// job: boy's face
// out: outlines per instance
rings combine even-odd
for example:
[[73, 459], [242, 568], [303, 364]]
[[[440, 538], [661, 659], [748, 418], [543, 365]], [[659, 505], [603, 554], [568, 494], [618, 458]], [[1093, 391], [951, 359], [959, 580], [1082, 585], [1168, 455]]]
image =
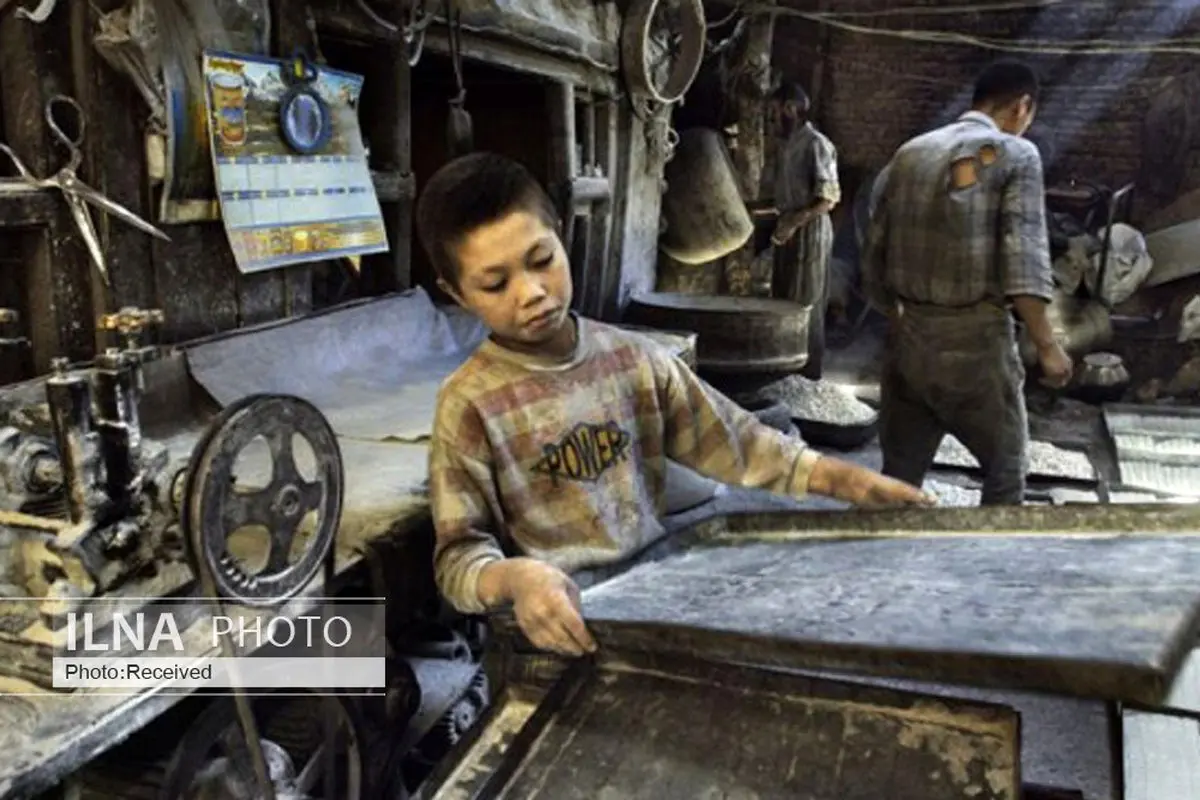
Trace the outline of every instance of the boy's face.
[[459, 269], [457, 290], [439, 281], [441, 288], [485, 323], [495, 338], [508, 345], [532, 351], [554, 349], [559, 344], [569, 344], [571, 333], [567, 318], [573, 290], [567, 257], [559, 236], [535, 214], [523, 210], [512, 212], [467, 234], [455, 250]]

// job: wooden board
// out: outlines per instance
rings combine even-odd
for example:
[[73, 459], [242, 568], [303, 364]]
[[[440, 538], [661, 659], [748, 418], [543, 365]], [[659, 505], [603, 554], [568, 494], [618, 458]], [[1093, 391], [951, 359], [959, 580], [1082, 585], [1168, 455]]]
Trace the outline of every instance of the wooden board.
[[750, 534], [702, 544], [635, 568], [584, 592], [584, 614], [603, 645], [667, 652], [703, 652], [709, 657], [796, 668], [812, 668], [1150, 703], [1161, 702], [1195, 637], [1200, 590], [1200, 538], [1189, 536], [996, 536], [965, 534], [954, 536], [812, 541], [757, 540]]
[[1137, 712], [1126, 712], [1123, 716], [1124, 768], [1125, 800], [1194, 800], [1200, 796], [1200, 722], [1190, 719]]
[[1019, 716], [1008, 708], [686, 659], [642, 658], [626, 654], [603, 660], [595, 667], [579, 661], [544, 697], [531, 701], [517, 693], [506, 695], [429, 780], [425, 796], [433, 800], [507, 798], [515, 800], [691, 800], [701, 798], [864, 800], [882, 797], [917, 800], [1015, 798], [1019, 797]]

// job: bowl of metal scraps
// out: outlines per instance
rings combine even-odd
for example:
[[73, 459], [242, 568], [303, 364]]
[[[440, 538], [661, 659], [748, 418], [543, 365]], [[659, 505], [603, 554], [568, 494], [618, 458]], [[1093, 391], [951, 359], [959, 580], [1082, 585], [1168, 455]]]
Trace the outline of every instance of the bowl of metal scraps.
[[764, 387], [758, 393], [759, 398], [787, 406], [802, 437], [810, 444], [844, 450], [852, 450], [867, 444], [878, 434], [879, 411], [857, 398], [853, 391], [843, 386], [825, 381], [813, 381], [798, 375], [790, 375]]

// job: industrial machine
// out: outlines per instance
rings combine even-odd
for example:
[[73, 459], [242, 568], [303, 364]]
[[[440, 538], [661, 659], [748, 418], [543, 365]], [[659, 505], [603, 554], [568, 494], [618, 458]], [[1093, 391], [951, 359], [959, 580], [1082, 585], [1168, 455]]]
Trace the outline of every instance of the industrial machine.
[[[147, 610], [163, 599], [195, 598], [195, 614], [231, 606], [271, 611], [312, 588], [324, 568], [323, 592], [333, 584], [335, 544], [342, 516], [346, 479], [342, 453], [331, 425], [314, 404], [290, 394], [252, 394], [228, 404], [202, 426], [182, 421], [166, 435], [146, 436], [141, 414], [162, 400], [146, 392], [146, 374], [171, 356], [141, 342], [144, 331], [164, 321], [161, 311], [127, 308], [101, 318], [99, 326], [117, 339], [88, 366], [56, 361], [45, 383], [6, 391], [0, 399], [0, 598], [0, 675], [54, 690], [52, 657], [82, 632], [65, 622], [72, 611], [88, 610], [96, 626], [110, 625], [113, 615]], [[488, 693], [475, 642], [458, 631], [432, 624], [419, 633], [388, 631], [388, 687], [365, 696], [341, 697], [316, 693], [301, 699], [235, 692], [232, 697], [200, 698], [181, 727], [169, 719], [174, 710], [165, 704], [149, 735], [161, 751], [152, 782], [161, 798], [404, 796], [403, 762], [435, 762], [487, 707]], [[146, 784], [145, 774], [129, 775], [123, 756], [89, 764], [78, 781], [86, 798], [126, 796], [132, 783]], [[147, 724], [146, 712], [132, 704], [125, 714], [105, 715], [111, 738], [122, 739]], [[236, 533], [250, 526], [269, 534], [254, 541], [262, 553], [240, 553]], [[59, 778], [47, 770], [16, 785], [42, 787]], [[5, 696], [0, 704], [24, 706], [26, 701]], [[177, 622], [188, 607], [172, 606]], [[67, 749], [88, 747], [82, 738]]]
[[[128, 308], [101, 318], [100, 327], [118, 336], [121, 345], [107, 348], [87, 371], [75, 369], [64, 360], [56, 360], [45, 384], [45, 404], [13, 410], [0, 429], [0, 580], [7, 595], [29, 600], [5, 603], [0, 622], [0, 672], [44, 684], [49, 681], [49, 658], [54, 649], [64, 645], [66, 615], [94, 597], [163, 597], [180, 589], [195, 578], [181, 536], [178, 513], [183, 464], [173, 463], [167, 448], [143, 442], [138, 406], [143, 366], [156, 349], [140, 345], [140, 333], [163, 320], [162, 312]], [[116, 603], [106, 603], [98, 611], [120, 608]]]

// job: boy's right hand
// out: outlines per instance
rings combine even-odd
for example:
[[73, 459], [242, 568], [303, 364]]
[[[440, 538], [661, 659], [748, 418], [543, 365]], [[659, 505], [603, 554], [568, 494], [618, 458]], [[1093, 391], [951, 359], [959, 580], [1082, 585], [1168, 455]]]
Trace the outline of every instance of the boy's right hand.
[[516, 620], [522, 631], [532, 644], [538, 648], [572, 656], [595, 652], [597, 645], [587, 628], [581, 614], [579, 590], [569, 576], [558, 568], [532, 558], [511, 558], [494, 565], [503, 570], [504, 593], [512, 602]]

